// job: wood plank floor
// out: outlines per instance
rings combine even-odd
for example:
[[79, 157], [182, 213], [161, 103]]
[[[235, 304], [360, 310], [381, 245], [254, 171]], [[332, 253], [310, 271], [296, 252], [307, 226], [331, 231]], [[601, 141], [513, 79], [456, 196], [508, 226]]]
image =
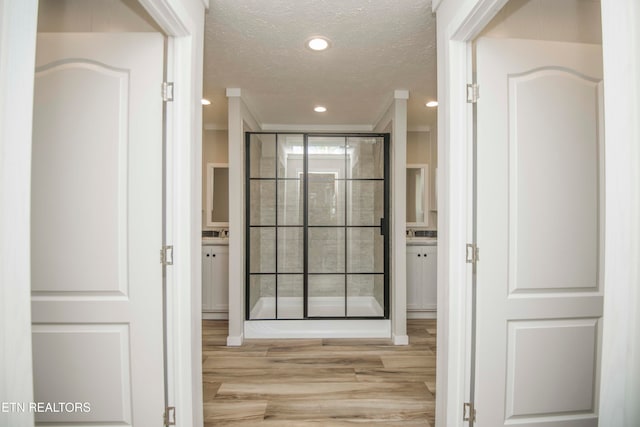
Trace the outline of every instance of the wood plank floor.
[[435, 396], [436, 320], [408, 320], [409, 346], [394, 346], [387, 340], [320, 339], [290, 340], [249, 340], [241, 347], [226, 347], [227, 321], [204, 320], [203, 325], [203, 362], [205, 427], [220, 426], [346, 426], [355, 424], [389, 426], [433, 426], [435, 415]]

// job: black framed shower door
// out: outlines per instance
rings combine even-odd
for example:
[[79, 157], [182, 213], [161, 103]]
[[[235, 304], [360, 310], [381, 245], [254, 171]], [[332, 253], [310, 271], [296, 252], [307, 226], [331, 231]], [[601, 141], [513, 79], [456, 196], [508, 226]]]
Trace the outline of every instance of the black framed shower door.
[[246, 320], [309, 319], [389, 319], [389, 242], [388, 233], [389, 203], [389, 134], [338, 134], [249, 132], [246, 137]]

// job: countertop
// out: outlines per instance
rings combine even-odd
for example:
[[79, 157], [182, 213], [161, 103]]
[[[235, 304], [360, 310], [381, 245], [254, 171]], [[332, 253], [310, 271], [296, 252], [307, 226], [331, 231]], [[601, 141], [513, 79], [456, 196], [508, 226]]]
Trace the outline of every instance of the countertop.
[[[437, 238], [423, 237], [406, 237], [406, 244], [409, 246], [437, 246]], [[229, 238], [207, 237], [202, 237], [202, 245], [229, 245]]]
[[213, 237], [203, 237], [202, 240], [202, 245], [228, 245], [229, 243], [229, 239], [227, 238]]
[[436, 246], [437, 244], [437, 238], [431, 237], [407, 237], [406, 240], [407, 246]]

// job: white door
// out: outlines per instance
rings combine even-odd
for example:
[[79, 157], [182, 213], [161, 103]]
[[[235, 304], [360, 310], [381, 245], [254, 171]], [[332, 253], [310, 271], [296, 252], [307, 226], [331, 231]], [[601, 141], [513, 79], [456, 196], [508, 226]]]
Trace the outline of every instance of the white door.
[[159, 34], [92, 34], [43, 34], [38, 36], [37, 49], [34, 108], [32, 193], [32, 305], [35, 400], [39, 402], [71, 402], [55, 412], [49, 411], [35, 414], [39, 423], [154, 426], [162, 425], [164, 407], [162, 277], [159, 255], [162, 226], [162, 111], [161, 88], [163, 64], [163, 37]]
[[552, 42], [483, 38], [477, 42], [477, 76], [480, 98], [477, 105], [477, 241], [479, 249], [477, 276], [477, 344], [475, 401], [477, 412], [476, 426], [485, 427], [509, 425], [528, 426], [581, 427], [597, 425], [598, 387], [603, 294], [601, 261], [602, 243], [600, 189], [602, 140], [602, 74], [600, 46]]

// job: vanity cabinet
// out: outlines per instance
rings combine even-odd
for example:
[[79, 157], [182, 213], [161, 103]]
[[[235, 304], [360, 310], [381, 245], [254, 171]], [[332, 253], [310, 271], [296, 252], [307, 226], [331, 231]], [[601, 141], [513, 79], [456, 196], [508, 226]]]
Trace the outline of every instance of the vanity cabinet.
[[216, 319], [227, 318], [228, 311], [229, 257], [229, 250], [228, 245], [202, 245], [202, 304], [203, 318]]
[[408, 318], [435, 318], [437, 305], [437, 245], [407, 245], [407, 314]]

